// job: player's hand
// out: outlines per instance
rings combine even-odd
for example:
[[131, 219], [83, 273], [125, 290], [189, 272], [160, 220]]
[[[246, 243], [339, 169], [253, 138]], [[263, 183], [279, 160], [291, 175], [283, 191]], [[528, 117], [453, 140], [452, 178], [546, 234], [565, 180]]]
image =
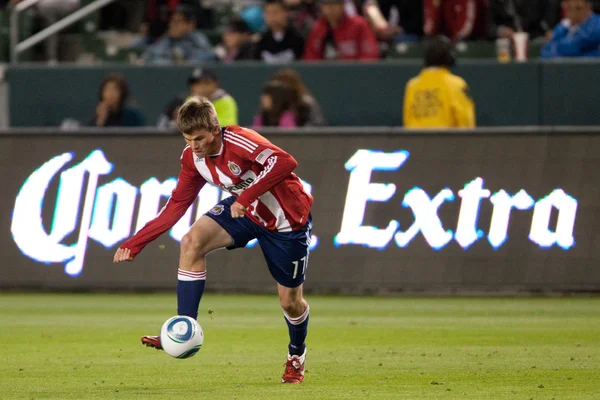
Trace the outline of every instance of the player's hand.
[[230, 208], [231, 214], [233, 218], [239, 218], [244, 217], [245, 214], [247, 210], [248, 209], [237, 202], [234, 202], [231, 206]]
[[133, 261], [133, 256], [132, 258], [130, 249], [124, 248], [119, 248], [116, 252], [114, 256], [113, 263], [118, 263], [124, 261]]

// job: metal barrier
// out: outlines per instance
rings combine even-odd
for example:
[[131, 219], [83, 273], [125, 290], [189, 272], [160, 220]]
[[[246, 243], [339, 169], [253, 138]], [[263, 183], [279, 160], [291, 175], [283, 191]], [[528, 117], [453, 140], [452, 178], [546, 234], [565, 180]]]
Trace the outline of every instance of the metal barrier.
[[[293, 155], [300, 162], [296, 172], [314, 196], [314, 236], [305, 290], [316, 292], [383, 293], [416, 292], [479, 292], [600, 291], [600, 252], [598, 248], [600, 204], [600, 127], [530, 127], [444, 132], [415, 132], [395, 128], [361, 129], [312, 129], [304, 131], [260, 131], [263, 135]], [[0, 174], [3, 178], [3, 194], [0, 198], [0, 251], [4, 260], [0, 276], [0, 288], [16, 288], [140, 290], [172, 289], [176, 282], [178, 243], [192, 222], [228, 194], [215, 187], [205, 187], [192, 207], [170, 231], [148, 246], [132, 264], [112, 264], [112, 255], [120, 243], [156, 215], [176, 183], [183, 140], [176, 133], [151, 130], [89, 130], [72, 132], [24, 129], [0, 133]], [[257, 245], [250, 243], [251, 248], [209, 255], [210, 279], [208, 285], [212, 290], [270, 292], [274, 285]]]
[[24, 0], [13, 7], [11, 11], [10, 22], [11, 63], [19, 63], [19, 54], [34, 46], [38, 43], [66, 28], [84, 18], [99, 9], [111, 3], [116, 0], [96, 0], [58, 21], [19, 43], [19, 28], [18, 17], [20, 13], [31, 7], [36, 5], [40, 0]]

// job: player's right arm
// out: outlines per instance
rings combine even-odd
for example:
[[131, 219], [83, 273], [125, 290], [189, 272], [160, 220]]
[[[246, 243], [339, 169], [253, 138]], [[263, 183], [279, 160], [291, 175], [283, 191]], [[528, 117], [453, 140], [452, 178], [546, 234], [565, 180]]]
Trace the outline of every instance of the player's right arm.
[[139, 231], [133, 236], [121, 245], [115, 254], [113, 262], [128, 261], [133, 260], [141, 251], [146, 245], [174, 226], [177, 222], [184, 214], [197, 197], [199, 192], [206, 182], [194, 166], [192, 148], [186, 147], [183, 152], [181, 158], [181, 169], [179, 175], [177, 184], [165, 206], [154, 219], [150, 221]]

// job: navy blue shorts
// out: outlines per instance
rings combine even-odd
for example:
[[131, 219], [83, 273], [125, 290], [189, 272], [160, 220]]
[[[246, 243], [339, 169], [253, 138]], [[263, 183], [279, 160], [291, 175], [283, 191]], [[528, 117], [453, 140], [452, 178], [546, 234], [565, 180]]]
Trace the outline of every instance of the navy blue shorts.
[[309, 249], [312, 226], [312, 218], [310, 214], [306, 225], [302, 229], [288, 232], [278, 232], [270, 231], [247, 218], [232, 218], [230, 208], [236, 198], [232, 196], [223, 200], [205, 214], [217, 222], [233, 239], [233, 245], [227, 248], [234, 249], [244, 247], [253, 239], [257, 239], [266, 260], [270, 273], [277, 282], [283, 286], [291, 288], [297, 287], [304, 282], [306, 270], [308, 265]]

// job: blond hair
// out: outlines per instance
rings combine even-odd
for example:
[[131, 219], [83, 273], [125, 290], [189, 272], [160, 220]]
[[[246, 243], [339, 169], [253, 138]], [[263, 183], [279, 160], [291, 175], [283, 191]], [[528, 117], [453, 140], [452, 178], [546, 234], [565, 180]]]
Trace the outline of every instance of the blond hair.
[[206, 98], [198, 96], [193, 96], [180, 107], [177, 118], [177, 127], [182, 133], [189, 134], [203, 130], [213, 132], [219, 125], [217, 114], [213, 104]]

